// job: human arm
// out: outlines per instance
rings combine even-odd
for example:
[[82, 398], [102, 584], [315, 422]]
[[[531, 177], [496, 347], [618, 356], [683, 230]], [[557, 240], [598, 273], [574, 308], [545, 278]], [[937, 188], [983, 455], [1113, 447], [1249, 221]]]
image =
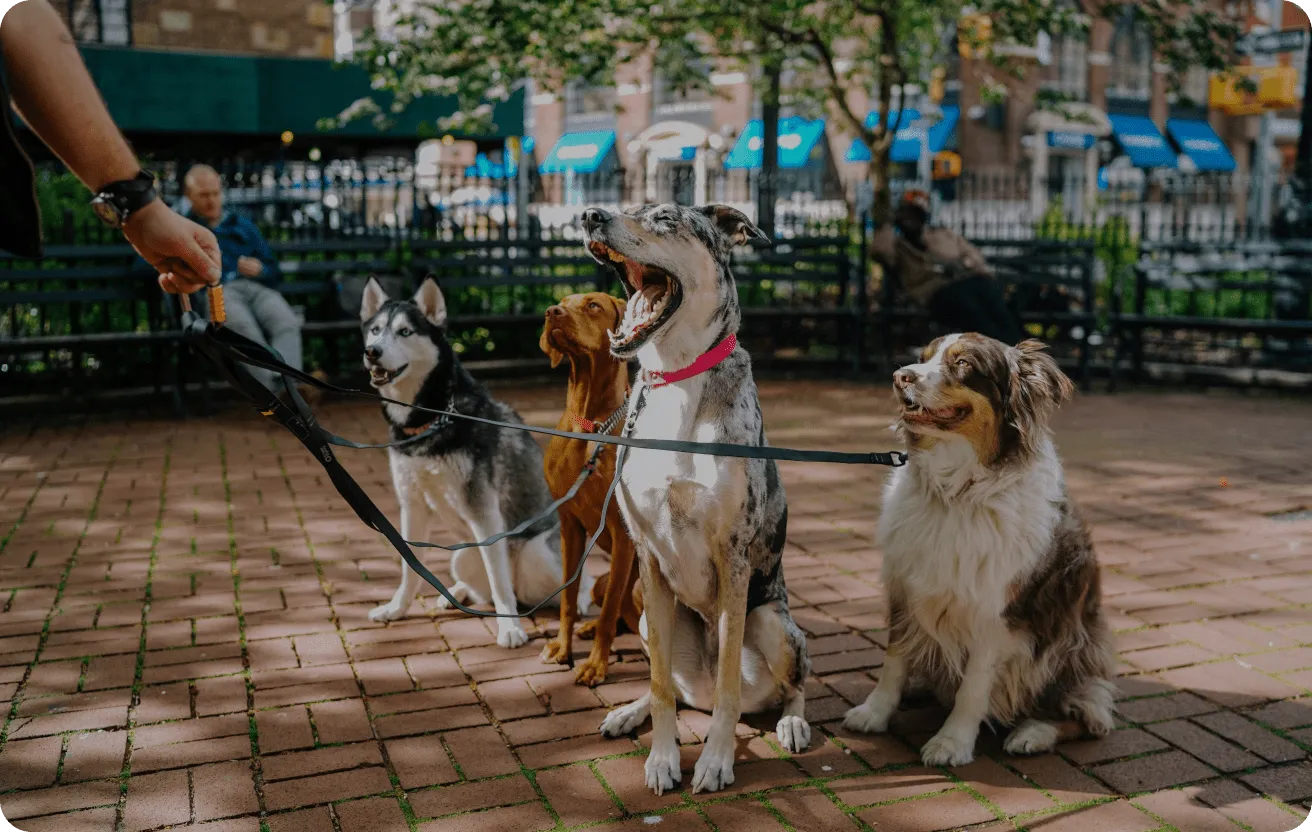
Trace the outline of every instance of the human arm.
[[886, 266], [894, 265], [896, 254], [896, 237], [892, 223], [886, 223], [873, 233], [870, 239], [870, 253], [877, 261]]
[[988, 263], [981, 251], [962, 236], [958, 235], [958, 241], [959, 263], [961, 268], [965, 273], [973, 275], [994, 276], [994, 270]]
[[[30, 127], [93, 193], [114, 182], [132, 179], [142, 168], [110, 117], [81, 58], [73, 38], [47, 0], [23, 0], [4, 15], [0, 33], [0, 52], [3, 56], [14, 106]], [[211, 231], [180, 217], [158, 199], [130, 214], [122, 229], [128, 240], [159, 273], [161, 286], [170, 291], [190, 291], [218, 280], [220, 272], [218, 248]]]
[[256, 225], [248, 219], [243, 218], [242, 223], [247, 226], [246, 234], [251, 242], [251, 255], [239, 258], [238, 267], [243, 276], [258, 278], [268, 282], [281, 281], [282, 273], [276, 256]]

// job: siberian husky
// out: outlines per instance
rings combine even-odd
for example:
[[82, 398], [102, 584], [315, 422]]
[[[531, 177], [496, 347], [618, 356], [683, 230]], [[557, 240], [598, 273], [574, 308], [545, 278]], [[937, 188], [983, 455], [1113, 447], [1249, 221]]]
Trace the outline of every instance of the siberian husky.
[[[460, 419], [447, 420], [406, 406], [385, 403], [383, 410], [393, 442], [431, 434], [421, 440], [389, 449], [389, 464], [400, 507], [400, 532], [409, 540], [426, 533], [429, 519], [439, 513], [453, 531], [466, 540], [483, 540], [544, 512], [552, 501], [544, 476], [542, 450], [528, 433]], [[383, 396], [415, 405], [513, 423], [523, 423], [515, 410], [497, 400], [463, 368], [446, 336], [446, 305], [440, 288], [431, 277], [423, 282], [412, 300], [390, 300], [378, 282], [371, 279], [363, 293], [361, 316], [365, 348], [364, 363], [373, 385]], [[560, 530], [557, 512], [552, 512], [519, 536], [507, 538], [485, 548], [458, 550], [451, 559], [452, 593], [461, 603], [493, 603], [498, 614], [514, 616], [518, 603], [537, 604], [558, 587], [561, 571]], [[403, 563], [401, 583], [390, 601], [370, 611], [372, 621], [392, 621], [404, 616], [415, 598], [420, 578]], [[529, 639], [518, 617], [498, 618], [498, 644], [510, 648], [521, 646]], [[592, 580], [585, 575], [580, 594], [586, 607]], [[450, 605], [444, 598], [438, 598], [439, 609]]]

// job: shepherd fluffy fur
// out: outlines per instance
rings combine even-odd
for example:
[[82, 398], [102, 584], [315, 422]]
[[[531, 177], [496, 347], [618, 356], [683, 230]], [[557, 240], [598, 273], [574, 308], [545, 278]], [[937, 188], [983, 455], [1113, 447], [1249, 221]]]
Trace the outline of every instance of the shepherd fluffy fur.
[[921, 361], [895, 373], [895, 387], [901, 411], [898, 427], [909, 446], [909, 462], [888, 480], [879, 528], [890, 619], [889, 650], [879, 683], [866, 701], [846, 714], [847, 727], [872, 733], [886, 730], [910, 678], [924, 683], [952, 711], [943, 727], [921, 750], [925, 764], [955, 766], [970, 762], [982, 721], [1014, 726], [1003, 746], [1012, 755], [1050, 751], [1058, 740], [1082, 731], [1100, 737], [1113, 728], [1115, 650], [1100, 605], [1099, 571], [1090, 535], [1066, 489], [1063, 470], [1048, 429], [1049, 415], [1072, 394], [1073, 387], [1038, 341], [1027, 341], [1014, 348], [973, 333], [941, 337], [924, 351]]

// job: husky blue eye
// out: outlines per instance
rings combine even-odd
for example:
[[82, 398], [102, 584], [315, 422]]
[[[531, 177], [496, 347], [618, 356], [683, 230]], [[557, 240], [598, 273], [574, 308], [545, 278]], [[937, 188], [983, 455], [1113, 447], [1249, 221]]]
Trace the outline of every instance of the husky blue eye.
[[371, 334], [376, 335], [380, 334], [381, 328], [376, 326], [370, 330]]
[[397, 332], [398, 336], [403, 337], [407, 337], [413, 334], [412, 330], [408, 328], [403, 328]]

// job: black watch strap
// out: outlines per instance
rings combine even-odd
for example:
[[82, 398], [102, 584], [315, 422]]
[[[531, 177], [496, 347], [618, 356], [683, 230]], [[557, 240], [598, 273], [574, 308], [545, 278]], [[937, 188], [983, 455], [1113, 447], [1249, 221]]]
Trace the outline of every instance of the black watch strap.
[[111, 226], [120, 227], [131, 214], [144, 207], [157, 198], [155, 173], [143, 170], [133, 178], [111, 183], [101, 188], [91, 202], [101, 219]]

